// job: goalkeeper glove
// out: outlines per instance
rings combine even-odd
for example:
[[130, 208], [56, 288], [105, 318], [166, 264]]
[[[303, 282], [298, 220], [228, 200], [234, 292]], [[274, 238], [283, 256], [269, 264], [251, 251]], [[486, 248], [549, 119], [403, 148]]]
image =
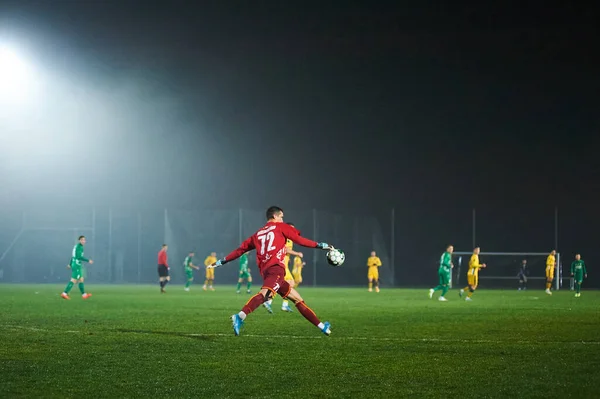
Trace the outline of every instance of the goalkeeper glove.
[[221, 259], [217, 260], [214, 264], [210, 265], [210, 268], [214, 268], [222, 266], [225, 262], [225, 260], [224, 259]]
[[329, 244], [322, 242], [317, 244], [317, 248], [324, 250], [329, 250], [334, 249], [332, 248], [334, 247]]

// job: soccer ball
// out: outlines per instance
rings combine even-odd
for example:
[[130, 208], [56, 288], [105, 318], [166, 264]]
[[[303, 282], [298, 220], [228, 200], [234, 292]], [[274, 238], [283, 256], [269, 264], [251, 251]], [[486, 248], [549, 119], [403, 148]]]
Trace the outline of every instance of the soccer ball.
[[345, 255], [343, 251], [338, 249], [333, 249], [327, 252], [327, 259], [328, 263], [332, 266], [340, 266], [344, 263], [345, 259]]

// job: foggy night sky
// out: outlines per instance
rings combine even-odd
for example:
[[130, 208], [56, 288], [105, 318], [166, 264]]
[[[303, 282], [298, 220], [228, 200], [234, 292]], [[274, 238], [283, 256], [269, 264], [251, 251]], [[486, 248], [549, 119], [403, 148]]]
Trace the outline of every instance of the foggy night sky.
[[[581, 207], [583, 203], [595, 212], [600, 189], [597, 149], [600, 144], [597, 12], [575, 5], [547, 9], [448, 5], [431, 7], [409, 4], [372, 6], [349, 1], [345, 7], [322, 4], [317, 7], [259, 2], [253, 5], [195, 5], [177, 1], [151, 7], [144, 2], [1, 2], [0, 35], [17, 38], [57, 71], [69, 71], [74, 82], [80, 78], [107, 96], [134, 86], [139, 100], [131, 109], [120, 106], [114, 125], [127, 114], [127, 129], [85, 129], [85, 121], [75, 137], [77, 149], [59, 156], [68, 162], [31, 154], [33, 167], [26, 176], [8, 179], [2, 201], [9, 203], [81, 201], [98, 204], [128, 203], [147, 206], [261, 208], [274, 203], [293, 209], [328, 208], [363, 209], [365, 213], [383, 213], [393, 207], [426, 215], [431, 208], [438, 215], [454, 207], [497, 206]], [[163, 122], [144, 122], [149, 114]], [[432, 216], [426, 223], [434, 226], [438, 216]]]

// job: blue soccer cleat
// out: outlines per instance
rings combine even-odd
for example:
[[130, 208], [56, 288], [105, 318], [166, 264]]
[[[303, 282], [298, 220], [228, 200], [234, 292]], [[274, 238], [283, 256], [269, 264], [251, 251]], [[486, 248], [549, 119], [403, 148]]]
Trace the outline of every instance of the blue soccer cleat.
[[267, 310], [271, 315], [273, 312], [271, 306], [268, 302], [264, 302], [263, 305]]
[[290, 304], [286, 304], [282, 305], [282, 306], [281, 310], [287, 312], [293, 312], [293, 311], [289, 305]]
[[231, 316], [232, 324], [234, 332], [236, 336], [239, 336], [241, 328], [242, 327], [244, 322], [240, 317], [238, 314], [236, 314]]
[[331, 333], [330, 326], [331, 326], [329, 322], [324, 322], [324, 326], [321, 331], [326, 335], [329, 336]]

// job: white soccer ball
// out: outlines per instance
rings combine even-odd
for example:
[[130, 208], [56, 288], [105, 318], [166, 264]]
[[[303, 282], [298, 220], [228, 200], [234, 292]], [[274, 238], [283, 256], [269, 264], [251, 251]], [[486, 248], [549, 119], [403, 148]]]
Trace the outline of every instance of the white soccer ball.
[[340, 266], [344, 263], [345, 259], [345, 255], [343, 251], [339, 249], [333, 249], [327, 252], [327, 259], [328, 263], [332, 266], [336, 266], [336, 267]]

